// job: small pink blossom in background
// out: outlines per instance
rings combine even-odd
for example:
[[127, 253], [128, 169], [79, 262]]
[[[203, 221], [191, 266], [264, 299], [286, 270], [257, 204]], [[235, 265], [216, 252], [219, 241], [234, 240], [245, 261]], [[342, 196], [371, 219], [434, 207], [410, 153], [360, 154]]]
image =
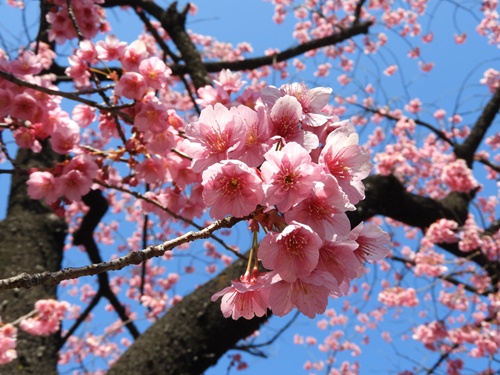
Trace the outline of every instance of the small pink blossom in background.
[[342, 85], [344, 86], [351, 82], [351, 78], [346, 74], [343, 74], [337, 77], [337, 81]]
[[422, 35], [422, 41], [425, 43], [429, 43], [433, 41], [434, 35], [431, 31], [430, 33], [429, 33]]
[[430, 72], [434, 67], [434, 63], [432, 62], [427, 63], [419, 62], [418, 64], [421, 71], [426, 72]]
[[71, 152], [75, 146], [79, 143], [81, 139], [80, 132], [80, 128], [75, 122], [71, 120], [67, 120], [57, 126], [50, 139], [51, 145], [54, 151], [60, 154], [67, 154]]
[[134, 119], [134, 126], [139, 130], [143, 132], [149, 131], [156, 134], [164, 132], [167, 128], [167, 113], [163, 104], [155, 100], [151, 100], [144, 104], [141, 109], [137, 114]]
[[237, 217], [243, 217], [254, 211], [261, 202], [264, 197], [264, 193], [262, 187], [262, 181], [257, 174], [255, 170], [238, 160], [224, 160], [219, 163], [214, 164], [205, 170], [202, 175], [204, 188], [203, 193], [203, 198], [207, 206], [211, 207], [210, 212], [211, 217], [215, 219], [223, 219], [227, 214]]
[[10, 362], [17, 358], [16, 346], [17, 332], [17, 328], [10, 324], [7, 324], [0, 326], [0, 365], [2, 365]]
[[457, 124], [461, 123], [463, 119], [462, 118], [459, 114], [455, 114], [451, 116], [448, 120], [453, 124]]
[[458, 225], [456, 221], [445, 219], [440, 219], [434, 223], [430, 225], [425, 234], [425, 238], [432, 243], [436, 244], [441, 243], [454, 243], [458, 241], [458, 238], [456, 232]]
[[386, 305], [390, 307], [400, 306], [407, 307], [414, 307], [418, 305], [419, 301], [416, 295], [416, 290], [413, 288], [391, 287], [379, 293], [378, 300]]
[[407, 105], [405, 105], [404, 109], [408, 112], [415, 114], [421, 111], [422, 103], [419, 98], [414, 98], [416, 99], [411, 99]]
[[395, 74], [398, 69], [397, 65], [390, 65], [390, 66], [386, 68], [383, 72], [383, 74], [387, 76], [391, 76]]
[[478, 188], [480, 185], [474, 177], [471, 170], [463, 159], [458, 159], [445, 165], [443, 169], [441, 177], [444, 183], [453, 191], [461, 192], [465, 193], [469, 192], [474, 189]]
[[467, 38], [467, 33], [463, 32], [465, 33], [460, 34], [456, 34], [454, 35], [454, 39], [455, 43], [460, 44], [466, 43], [465, 42]]
[[411, 58], [418, 58], [420, 55], [420, 48], [418, 47], [416, 47], [414, 48], [408, 52], [408, 57]]
[[485, 84], [489, 87], [490, 93], [494, 93], [500, 84], [500, 72], [492, 68], [488, 68], [484, 73], [483, 77], [480, 81], [481, 84]]
[[435, 111], [433, 115], [437, 120], [442, 120], [444, 119], [446, 115], [446, 111], [443, 109], [439, 109]]
[[312, 231], [310, 227], [296, 222], [292, 222], [280, 233], [269, 232], [262, 240], [259, 247], [258, 254], [265, 268], [276, 271], [280, 276], [282, 280], [289, 282], [294, 282], [299, 278], [304, 278], [311, 274], [318, 262], [319, 255], [319, 251], [322, 241], [318, 235]]
[[92, 122], [96, 120], [97, 116], [96, 116], [94, 108], [83, 104], [79, 104], [74, 107], [72, 113], [72, 118], [81, 128], [85, 128], [89, 126]]
[[49, 335], [59, 330], [60, 322], [68, 311], [70, 306], [68, 302], [64, 301], [58, 301], [50, 299], [38, 300], [35, 304], [35, 309], [36, 313], [35, 317], [23, 320], [20, 324], [21, 329], [33, 335]]
[[224, 90], [230, 93], [239, 91], [245, 84], [247, 82], [242, 80], [242, 74], [239, 72], [232, 72], [227, 69], [223, 69], [219, 74], [218, 80], [214, 80], [214, 83], [219, 86]]
[[166, 179], [167, 175], [166, 167], [165, 163], [163, 159], [153, 158], [147, 158], [137, 165], [136, 168], [137, 177], [140, 179], [144, 179], [145, 183], [153, 184], [158, 182], [161, 183]]

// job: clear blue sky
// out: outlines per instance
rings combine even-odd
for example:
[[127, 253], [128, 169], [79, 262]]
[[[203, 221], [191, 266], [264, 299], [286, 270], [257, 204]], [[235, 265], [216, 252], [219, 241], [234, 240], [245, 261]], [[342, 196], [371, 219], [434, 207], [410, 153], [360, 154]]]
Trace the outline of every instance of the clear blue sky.
[[[434, 32], [435, 42], [421, 49], [426, 61], [433, 61], [437, 65], [431, 75], [426, 75], [419, 72], [416, 61], [405, 58], [410, 46], [392, 33], [388, 33], [391, 46], [379, 56], [361, 58], [361, 65], [356, 71], [356, 79], [362, 82], [377, 73], [386, 96], [397, 102], [404, 102], [408, 92], [410, 98], [419, 97], [430, 111], [422, 116], [430, 116], [434, 110], [442, 105], [451, 116], [465, 76], [482, 61], [491, 60], [490, 66], [498, 66], [498, 50], [488, 47], [486, 39], [478, 36], [468, 27], [469, 38], [464, 46], [455, 45], [452, 41], [452, 32], [461, 33], [475, 20], [464, 12], [459, 12], [455, 23], [459, 25], [456, 30], [449, 6], [440, 6], [437, 11], [430, 27]], [[295, 44], [291, 36], [293, 21], [290, 15], [284, 25], [276, 26], [271, 19], [273, 12], [272, 5], [259, 0], [249, 1], [222, 0], [196, 2], [200, 12], [189, 19], [188, 27], [198, 33], [212, 35], [220, 41], [226, 41], [235, 44], [244, 41], [252, 43], [255, 55], [261, 55], [268, 47], [284, 49]], [[371, 345], [362, 346], [363, 354], [356, 359], [347, 354], [338, 357], [337, 364], [342, 363], [342, 358], [361, 362], [361, 373], [383, 374], [403, 369], [403, 358], [394, 355], [392, 349], [387, 353], [388, 346], [381, 344], [380, 331], [391, 331], [394, 339], [393, 349], [401, 348], [402, 352], [416, 360], [428, 354], [419, 343], [414, 344], [399, 341], [409, 322], [417, 320], [417, 310], [403, 310], [397, 323], [384, 322], [383, 327], [370, 335]], [[251, 375], [273, 373], [302, 373], [299, 369], [307, 358], [313, 361], [322, 358], [316, 348], [305, 349], [292, 343], [293, 334], [299, 333], [305, 336], [318, 334], [313, 321], [302, 317], [272, 346], [266, 350], [271, 358], [265, 359], [244, 355], [251, 368], [241, 373]], [[7, 46], [15, 46], [16, 37], [25, 42], [22, 30], [23, 22], [19, 11], [0, 3], [0, 32]], [[122, 16], [122, 10], [108, 10], [108, 17], [114, 28], [114, 32], [121, 40], [133, 41], [142, 29], [130, 11], [131, 20]], [[292, 316], [281, 318], [272, 318], [268, 326], [262, 330], [262, 338], [269, 337], [283, 326]], [[8, 178], [0, 173], [0, 215], [4, 215], [5, 206], [4, 193], [8, 185]], [[30, 26], [37, 22], [30, 10], [36, 10], [38, 3], [29, 1], [26, 21], [32, 37], [36, 32]], [[394, 77], [384, 77], [377, 69], [401, 62], [399, 71]], [[482, 65], [465, 84], [473, 90], [477, 85], [487, 65]], [[466, 101], [466, 110], [476, 110], [479, 102], [474, 97], [475, 91], [470, 91], [461, 99]], [[335, 92], [346, 93], [332, 77], [327, 77], [318, 84], [333, 87]], [[225, 374], [228, 362], [222, 359], [218, 366], [208, 371], [207, 375]], [[349, 327], [344, 327], [346, 336], [357, 337], [352, 325], [358, 322], [352, 321]], [[331, 306], [340, 309], [344, 300], [332, 301]], [[317, 80], [310, 75], [299, 77], [307, 82]], [[74, 264], [86, 258], [75, 257], [67, 265]], [[469, 123], [475, 120], [473, 116], [463, 116]], [[244, 228], [234, 232], [244, 237]], [[371, 301], [363, 309], [369, 312]], [[486, 90], [479, 91], [487, 99]], [[317, 62], [325, 62], [319, 56]], [[107, 323], [97, 321], [96, 325]], [[403, 351], [402, 344], [408, 348]], [[331, 61], [336, 67], [337, 61]], [[372, 281], [369, 274], [367, 280]], [[359, 301], [359, 296], [353, 298]]]

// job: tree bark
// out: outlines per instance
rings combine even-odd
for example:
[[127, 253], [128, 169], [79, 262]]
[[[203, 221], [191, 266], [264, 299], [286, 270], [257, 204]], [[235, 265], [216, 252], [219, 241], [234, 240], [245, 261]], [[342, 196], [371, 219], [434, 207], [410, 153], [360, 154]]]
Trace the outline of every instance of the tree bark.
[[[29, 198], [27, 194], [26, 175], [21, 173], [13, 176], [9, 198], [7, 217], [0, 224], [0, 277], [4, 278], [13, 276], [23, 272], [42, 272], [46, 270], [56, 271], [60, 268], [66, 228], [65, 220], [57, 217], [47, 205]], [[57, 366], [60, 332], [50, 336], [32, 336], [19, 329], [17, 343], [18, 359], [0, 368], [1, 374], [42, 374], [46, 375], [57, 374]], [[57, 286], [44, 286], [25, 290], [11, 290], [2, 292], [0, 296], [0, 316], [3, 322], [11, 322], [28, 313], [34, 309], [34, 303], [40, 299], [56, 299]], [[20, 149], [16, 159], [16, 164], [19, 169], [26, 171], [30, 168], [51, 166], [56, 157], [47, 145], [40, 154], [35, 154], [30, 150]]]

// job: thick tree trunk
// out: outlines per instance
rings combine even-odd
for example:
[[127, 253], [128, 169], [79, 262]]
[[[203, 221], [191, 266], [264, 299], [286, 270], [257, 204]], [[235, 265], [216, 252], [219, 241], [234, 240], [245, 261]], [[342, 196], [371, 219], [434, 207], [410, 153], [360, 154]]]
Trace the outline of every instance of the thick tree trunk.
[[227, 319], [223, 317], [220, 308], [220, 302], [211, 302], [210, 297], [216, 292], [229, 285], [231, 280], [240, 276], [245, 269], [246, 263], [239, 260], [225, 270], [219, 275], [187, 296], [178, 304], [171, 309], [145, 332], [139, 338], [113, 366], [107, 375], [138, 375], [151, 374], [174, 375], [188, 375], [201, 374], [209, 367], [217, 363], [218, 359], [227, 351], [235, 346], [237, 342], [248, 336], [260, 327], [267, 317], [248, 320], [242, 318], [236, 321], [231, 318]]
[[[66, 232], [66, 225], [63, 219], [57, 217], [47, 206], [29, 198], [26, 191], [26, 175], [19, 174], [13, 177], [10, 192], [7, 217], [0, 224], [0, 278], [6, 278], [25, 272], [33, 273], [47, 270], [52, 271], [60, 269], [64, 240]], [[43, 337], [29, 335], [19, 330], [17, 344], [18, 359], [0, 368], [0, 374], [41, 374], [48, 375], [57, 373], [57, 364], [60, 334]], [[2, 291], [0, 295], [0, 316], [3, 322], [7, 323], [15, 320], [33, 310], [35, 302], [40, 299], [56, 298], [57, 286], [44, 286], [30, 289]], [[19, 150], [16, 161], [18, 167], [24, 170], [35, 167], [45, 167], [52, 164], [56, 156], [50, 151], [48, 146], [39, 155], [24, 149]]]

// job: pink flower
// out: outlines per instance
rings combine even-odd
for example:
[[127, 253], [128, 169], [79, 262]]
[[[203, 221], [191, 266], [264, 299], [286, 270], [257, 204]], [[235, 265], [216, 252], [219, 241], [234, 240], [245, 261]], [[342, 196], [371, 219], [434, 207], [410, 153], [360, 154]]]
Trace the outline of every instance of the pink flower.
[[236, 92], [240, 90], [246, 82], [242, 80], [242, 74], [238, 72], [234, 72], [234, 73], [227, 69], [223, 69], [219, 74], [218, 80], [214, 80], [215, 84], [220, 87], [224, 90], [228, 92]]
[[228, 318], [230, 316], [236, 320], [242, 317], [249, 320], [255, 316], [260, 317], [266, 314], [269, 303], [269, 283], [268, 279], [259, 276], [251, 275], [244, 276], [239, 280], [233, 280], [230, 287], [225, 288], [221, 291], [214, 294], [211, 298], [212, 302], [222, 296], [221, 305], [221, 309], [224, 317]]
[[330, 117], [320, 111], [327, 105], [332, 90], [331, 88], [319, 87], [310, 89], [303, 83], [284, 84], [280, 89], [273, 87], [265, 87], [261, 92], [262, 101], [272, 107], [281, 96], [288, 95], [295, 97], [302, 107], [302, 113], [299, 120], [305, 125], [312, 126], [321, 126], [325, 124]]
[[81, 171], [77, 170], [71, 170], [63, 175], [57, 178], [56, 182], [57, 190], [58, 194], [63, 195], [70, 200], [75, 201], [80, 200], [82, 196], [89, 192], [92, 185], [92, 180], [86, 176]]
[[264, 155], [266, 160], [261, 167], [261, 172], [262, 178], [265, 183], [264, 189], [266, 194], [264, 203], [271, 206], [275, 204], [281, 212], [285, 212], [304, 199], [310, 194], [315, 182], [320, 178], [321, 172], [317, 165], [312, 162], [309, 153], [302, 147], [294, 142], [286, 144], [280, 151], [272, 149]]
[[136, 168], [137, 177], [147, 183], [152, 184], [158, 182], [163, 182], [166, 178], [167, 171], [165, 163], [163, 159], [151, 158], [147, 158], [137, 165]]
[[233, 153], [231, 157], [242, 161], [251, 167], [258, 167], [264, 162], [264, 154], [272, 147], [269, 141], [270, 133], [269, 119], [264, 109], [260, 106], [257, 112], [246, 106], [240, 105], [240, 106], [231, 108], [231, 112], [240, 117], [246, 128], [246, 135], [244, 145]]
[[30, 174], [29, 180], [27, 181], [28, 189], [28, 195], [33, 199], [45, 199], [46, 203], [50, 204], [56, 201], [58, 197], [58, 194], [56, 189], [55, 180], [54, 176], [49, 172], [36, 171]]
[[336, 280], [339, 286], [342, 286], [342, 290], [346, 293], [350, 283], [350, 280], [352, 280], [358, 276], [363, 266], [354, 253], [358, 246], [356, 242], [349, 239], [343, 240], [325, 241], [319, 251], [319, 259], [317, 269], [330, 273]]
[[138, 100], [142, 98], [146, 91], [147, 87], [144, 78], [141, 74], [133, 72], [127, 72], [121, 76], [118, 82], [115, 87], [115, 94], [119, 96], [123, 96], [129, 99], [134, 99]]
[[0, 329], [0, 365], [8, 363], [17, 358], [17, 353], [15, 349], [16, 348], [17, 330], [12, 324], [4, 324]]
[[458, 159], [445, 165], [443, 169], [441, 177], [444, 183], [453, 191], [467, 193], [479, 186], [479, 184], [473, 175], [471, 169], [468, 168], [464, 159]]
[[166, 130], [168, 125], [167, 122], [167, 113], [164, 106], [155, 100], [151, 100], [143, 105], [141, 109], [135, 117], [134, 122], [134, 126], [139, 130], [143, 132], [148, 131], [155, 133], [160, 133]]
[[325, 170], [332, 174], [337, 180], [339, 185], [349, 198], [351, 204], [357, 204], [360, 200], [364, 199], [364, 187], [362, 180], [368, 176], [372, 167], [369, 154], [366, 150], [358, 145], [358, 136], [351, 124], [333, 130], [328, 136], [324, 147], [319, 158], [319, 164], [323, 166]]
[[276, 271], [284, 281], [293, 282], [300, 278], [307, 277], [314, 269], [318, 263], [319, 251], [322, 241], [318, 235], [311, 230], [308, 226], [295, 222], [293, 222], [280, 233], [269, 232], [262, 240], [260, 244], [258, 254], [261, 259], [263, 266], [268, 269]]
[[165, 85], [167, 78], [171, 73], [171, 69], [161, 60], [157, 56], [151, 57], [142, 61], [139, 66], [139, 71], [144, 78], [147, 86], [157, 90], [161, 88]]
[[71, 159], [71, 160], [68, 164], [64, 166], [63, 170], [63, 174], [69, 173], [72, 170], [77, 170], [83, 173], [83, 175], [89, 179], [92, 179], [96, 177], [98, 172], [98, 168], [97, 164], [93, 160], [92, 156], [84, 154], [81, 154]]
[[87, 105], [79, 104], [74, 107], [72, 113], [72, 118], [81, 128], [85, 128], [89, 126], [92, 122], [96, 120], [96, 115], [93, 108]]
[[235, 118], [235, 114], [218, 102], [214, 107], [210, 105], [202, 110], [199, 121], [191, 123], [186, 126], [186, 134], [191, 138], [191, 142], [186, 148], [186, 152], [193, 158], [192, 165], [193, 172], [201, 172], [211, 165], [225, 159], [231, 158], [229, 154], [243, 146], [246, 134], [244, 124], [239, 118]]
[[70, 120], [66, 120], [58, 125], [55, 130], [52, 134], [50, 141], [52, 147], [54, 151], [60, 154], [67, 154], [72, 151], [75, 146], [79, 143], [80, 139], [80, 128], [74, 121]]
[[262, 182], [255, 170], [249, 167], [244, 163], [237, 160], [224, 160], [219, 163], [213, 165], [203, 172], [202, 176], [203, 180], [202, 184], [204, 187], [203, 194], [203, 198], [207, 206], [211, 207], [210, 212], [211, 217], [215, 219], [222, 219], [227, 215], [231, 215], [237, 217], [243, 217], [253, 212], [263, 199], [264, 195], [262, 187]]
[[466, 43], [465, 42], [467, 37], [467, 33], [463, 32], [465, 33], [459, 34], [461, 35], [456, 34], [454, 35], [454, 39], [455, 43], [460, 44]]
[[372, 262], [385, 258], [389, 252], [390, 239], [389, 235], [376, 225], [371, 223], [361, 223], [351, 231], [349, 238], [355, 240], [358, 246], [354, 253], [362, 263], [366, 261]]
[[35, 304], [35, 309], [37, 313], [35, 317], [24, 320], [20, 323], [21, 329], [33, 335], [49, 335], [59, 330], [60, 322], [64, 317], [70, 306], [68, 302], [62, 301], [61, 302], [47, 298], [46, 300], [38, 300]]
[[98, 41], [96, 44], [96, 50], [98, 59], [106, 61], [117, 60], [122, 56], [127, 44], [126, 42], [120, 42], [118, 38], [112, 34], [108, 34], [105, 39], [105, 41]]
[[295, 307], [305, 315], [312, 319], [317, 314], [323, 313], [326, 309], [330, 293], [340, 295], [341, 293], [335, 280], [331, 275], [326, 272], [316, 270], [304, 279], [298, 279], [292, 283], [287, 282], [281, 279], [279, 274], [275, 274], [270, 287], [269, 304], [274, 314], [279, 316], [283, 316], [289, 313]]
[[123, 55], [120, 56], [120, 61], [122, 64], [123, 68], [127, 71], [137, 72], [139, 69], [139, 63], [146, 58], [147, 54], [146, 46], [144, 42], [140, 40], [136, 40], [126, 47], [124, 51]]
[[452, 220], [444, 219], [440, 219], [430, 225], [425, 234], [425, 238], [424, 239], [433, 243], [453, 243], [458, 242], [458, 237], [456, 233], [458, 226], [457, 222]]
[[324, 181], [316, 183], [308, 197], [285, 213], [285, 218], [287, 222], [296, 221], [307, 225], [323, 239], [327, 239], [332, 240], [336, 234], [347, 235], [350, 231], [350, 223], [344, 212], [348, 210], [351, 211], [356, 208], [349, 202], [347, 195], [340, 189], [336, 179], [332, 176], [325, 176]]
[[398, 68], [396, 65], [391, 65], [388, 67], [383, 71], [384, 75], [389, 76], [391, 76], [395, 74]]

